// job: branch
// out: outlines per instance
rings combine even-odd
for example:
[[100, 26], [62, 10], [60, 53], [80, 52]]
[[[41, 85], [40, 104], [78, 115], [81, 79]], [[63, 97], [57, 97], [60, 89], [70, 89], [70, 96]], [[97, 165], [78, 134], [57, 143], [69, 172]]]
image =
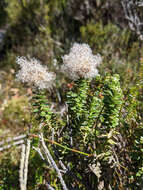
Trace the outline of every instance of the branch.
[[66, 185], [64, 181], [60, 171], [52, 157], [49, 150], [48, 149], [44, 141], [43, 135], [41, 132], [39, 136], [40, 138], [41, 144], [44, 152], [48, 160], [49, 159], [51, 162], [52, 166], [56, 171], [58, 175], [58, 177], [60, 180], [62, 186], [64, 190], [68, 190]]
[[20, 140], [18, 141], [17, 141], [9, 145], [7, 145], [0, 147], [0, 151], [2, 151], [6, 149], [11, 148], [13, 146], [19, 145], [24, 143], [24, 140]]
[[46, 185], [48, 188], [48, 190], [56, 190], [54, 188], [47, 183]]
[[27, 182], [28, 167], [28, 163], [30, 151], [30, 143], [31, 143], [29, 139], [27, 139], [27, 147], [24, 143], [22, 146], [21, 158], [20, 163], [19, 177], [20, 185], [20, 189], [22, 190], [26, 190]]
[[[83, 152], [80, 151], [75, 149], [70, 148], [66, 146], [61, 145], [61, 144], [49, 139], [45, 139], [44, 137], [44, 141], [46, 141], [52, 144], [54, 144], [66, 150], [67, 150], [80, 154], [90, 157], [95, 156], [94, 154], [90, 154]], [[34, 138], [39, 138], [38, 135], [33, 134], [29, 135]]]
[[20, 163], [19, 177], [20, 187], [21, 190], [25, 190], [23, 176], [24, 166], [25, 152], [26, 148], [25, 144], [22, 144], [21, 158]]
[[136, 5], [139, 7], [143, 7], [143, 2], [139, 2], [141, 1], [137, 2], [136, 1]]
[[141, 28], [142, 24], [143, 26], [143, 21], [142, 23], [138, 15], [136, 8], [139, 7], [143, 6], [143, 2], [139, 2], [132, 0], [122, 0], [121, 3], [124, 11], [125, 17], [128, 21], [130, 29], [135, 32], [137, 32], [135, 33], [139, 36], [140, 40], [143, 40], [143, 32]]
[[1, 141], [0, 142], [0, 151], [2, 151], [9, 148], [13, 146], [19, 145], [24, 143], [24, 138], [26, 138], [26, 135], [20, 135], [12, 138], [10, 137], [5, 140]]

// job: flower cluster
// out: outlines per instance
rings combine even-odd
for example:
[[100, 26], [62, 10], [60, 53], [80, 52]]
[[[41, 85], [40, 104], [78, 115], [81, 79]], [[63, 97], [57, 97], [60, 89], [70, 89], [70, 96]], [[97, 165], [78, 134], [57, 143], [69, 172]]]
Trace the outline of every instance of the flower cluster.
[[34, 58], [28, 60], [27, 58], [23, 57], [17, 57], [17, 61], [16, 59], [17, 64], [19, 64], [21, 68], [17, 74], [16, 76], [20, 81], [28, 83], [29, 85], [31, 84], [39, 88], [40, 89], [46, 89], [51, 88], [56, 77], [54, 73], [48, 71], [48, 68], [46, 66], [42, 66], [39, 61]]
[[101, 63], [102, 59], [100, 55], [94, 55], [93, 56], [92, 51], [88, 44], [82, 44], [74, 43], [72, 49], [71, 47], [70, 52], [68, 55], [64, 55], [62, 59], [63, 59], [63, 65], [61, 69], [62, 69], [62, 73], [63, 72], [70, 78], [74, 80], [76, 80], [80, 78], [91, 78], [95, 77], [98, 73], [97, 66]]

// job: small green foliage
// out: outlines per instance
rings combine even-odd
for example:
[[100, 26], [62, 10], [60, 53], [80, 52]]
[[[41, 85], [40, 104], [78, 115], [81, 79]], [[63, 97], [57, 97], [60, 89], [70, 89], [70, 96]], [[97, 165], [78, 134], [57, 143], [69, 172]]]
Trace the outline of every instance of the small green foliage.
[[44, 122], [48, 124], [49, 126], [51, 123], [51, 121], [53, 114], [50, 108], [46, 97], [44, 91], [38, 94], [35, 94], [33, 97], [33, 104], [32, 104], [34, 108], [33, 111], [33, 113], [37, 114], [36, 115], [36, 119], [39, 120], [39, 124], [40, 122]]
[[80, 80], [75, 82], [74, 91], [70, 91], [67, 95], [67, 103], [69, 106], [68, 110], [69, 112], [69, 116], [71, 120], [71, 121], [75, 127], [82, 125], [82, 124], [85, 120], [86, 116], [86, 114], [88, 111], [86, 107], [88, 94], [89, 85], [89, 81], [84, 79], [80, 79]]
[[104, 99], [103, 97], [104, 108], [104, 112], [103, 116], [104, 118], [103, 125], [107, 126], [109, 128], [115, 128], [119, 123], [120, 111], [123, 101], [123, 94], [120, 86], [119, 77], [118, 75], [114, 75], [113, 77], [107, 76], [105, 80], [103, 89], [103, 93]]
[[[123, 99], [123, 94], [121, 88], [120, 89], [119, 76], [115, 74], [112, 78], [109, 74], [106, 77], [102, 79], [102, 77], [98, 76], [93, 80], [91, 84], [90, 85], [90, 81], [83, 79], [85, 80], [80, 80], [76, 82], [75, 83], [74, 88], [67, 95], [67, 103], [69, 106], [68, 110], [70, 120], [70, 124], [74, 127], [74, 130], [79, 131], [79, 129], [81, 130], [84, 135], [88, 139], [94, 132], [93, 128], [99, 126], [105, 126], [105, 128], [109, 133], [110, 129], [117, 127], [119, 123], [120, 111]], [[99, 134], [98, 130], [95, 134]], [[82, 135], [77, 134], [80, 136]]]

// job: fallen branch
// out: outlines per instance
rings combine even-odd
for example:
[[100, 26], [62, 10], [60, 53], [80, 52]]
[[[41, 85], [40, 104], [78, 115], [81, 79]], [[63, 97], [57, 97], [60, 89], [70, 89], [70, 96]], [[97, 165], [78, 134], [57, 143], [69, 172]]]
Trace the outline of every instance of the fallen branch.
[[1, 148], [0, 146], [0, 151], [2, 151], [6, 149], [11, 148], [13, 146], [15, 146], [20, 145], [24, 143], [24, 139], [26, 138], [26, 135], [21, 135], [14, 137], [10, 137], [5, 140], [1, 141], [0, 140], [0, 144]]
[[20, 163], [19, 177], [20, 187], [21, 190], [26, 190], [27, 183], [28, 167], [28, 163], [30, 151], [30, 145], [31, 143], [29, 139], [27, 139], [27, 147], [24, 143], [22, 146], [21, 158]]
[[48, 160], [50, 160], [51, 163], [53, 168], [56, 170], [58, 177], [60, 180], [62, 186], [64, 190], [68, 190], [66, 185], [64, 181], [60, 171], [55, 162], [50, 153], [50, 152], [47, 147], [44, 141], [43, 135], [41, 132], [39, 136], [41, 144], [44, 152]]

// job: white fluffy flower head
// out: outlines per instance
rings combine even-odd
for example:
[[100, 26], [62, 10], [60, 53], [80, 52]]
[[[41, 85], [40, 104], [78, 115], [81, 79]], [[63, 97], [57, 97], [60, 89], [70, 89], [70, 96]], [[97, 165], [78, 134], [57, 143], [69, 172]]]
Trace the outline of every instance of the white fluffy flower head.
[[54, 73], [48, 72], [48, 68], [46, 66], [42, 66], [39, 61], [34, 58], [32, 59], [27, 59], [24, 57], [17, 57], [17, 61], [16, 59], [17, 64], [19, 64], [21, 68], [17, 74], [16, 76], [20, 81], [28, 83], [29, 85], [33, 85], [39, 88], [40, 89], [46, 89], [51, 88], [56, 77]]
[[72, 48], [70, 50], [69, 54], [63, 56], [63, 63], [64, 63], [62, 67], [62, 72], [63, 72], [71, 78], [71, 79], [76, 80], [80, 78], [91, 78], [95, 77], [98, 73], [97, 66], [101, 63], [102, 59], [100, 55], [94, 55], [93, 56], [92, 51], [88, 44], [82, 44], [74, 43]]

